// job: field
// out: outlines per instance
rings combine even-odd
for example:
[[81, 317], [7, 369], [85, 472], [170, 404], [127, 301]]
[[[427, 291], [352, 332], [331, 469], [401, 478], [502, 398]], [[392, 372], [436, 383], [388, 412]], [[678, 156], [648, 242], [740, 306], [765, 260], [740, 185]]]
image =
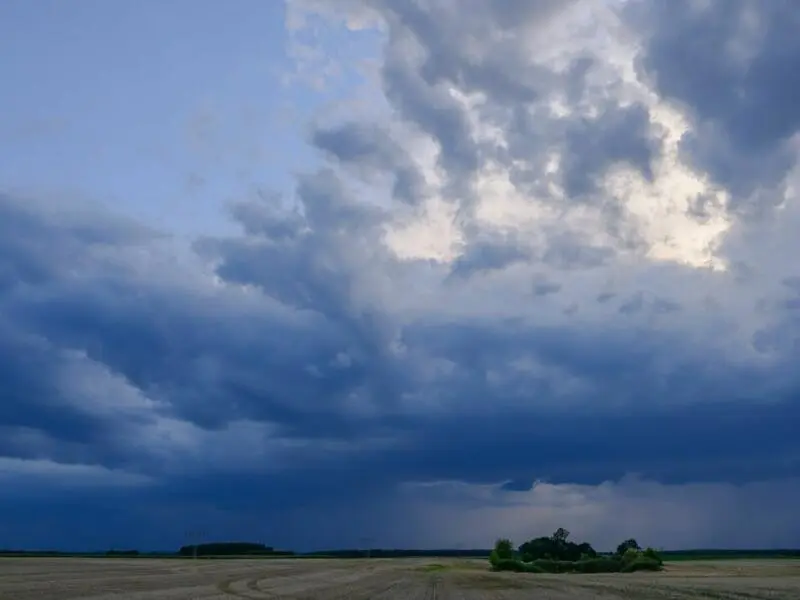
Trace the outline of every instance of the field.
[[734, 560], [669, 563], [663, 573], [581, 575], [537, 575], [488, 572], [485, 560], [433, 559], [384, 559], [344, 560], [340, 559], [198, 560], [43, 558], [1, 558], [0, 563], [0, 600], [219, 600], [241, 598], [247, 599], [394, 600], [512, 600], [528, 598], [559, 600], [620, 599], [800, 600], [800, 560]]

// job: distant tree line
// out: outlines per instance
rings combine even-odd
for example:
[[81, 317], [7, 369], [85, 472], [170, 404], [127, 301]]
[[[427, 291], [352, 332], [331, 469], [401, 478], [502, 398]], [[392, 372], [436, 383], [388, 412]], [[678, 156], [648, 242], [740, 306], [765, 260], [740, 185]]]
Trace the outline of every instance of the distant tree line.
[[[497, 556], [498, 546], [493, 549], [386, 549], [382, 548], [364, 549], [339, 549], [300, 553], [275, 549], [262, 544], [245, 542], [219, 542], [198, 545], [198, 556], [209, 557], [263, 556], [268, 557], [294, 556], [300, 558], [363, 558], [367, 556], [378, 558], [445, 557], [489, 558], [493, 555]], [[552, 560], [570, 563], [590, 559], [610, 558], [618, 561], [630, 549], [643, 557], [649, 550], [641, 550], [635, 540], [627, 540], [619, 544], [615, 552], [605, 553], [596, 552], [588, 543], [575, 543], [568, 539], [568, 532], [563, 530], [547, 537], [534, 538], [514, 548], [510, 541], [502, 546], [504, 554], [523, 564], [530, 565], [542, 560]], [[674, 561], [681, 560], [795, 558], [800, 558], [800, 549], [777, 549], [761, 550], [696, 549], [692, 550], [651, 551], [663, 559]], [[59, 557], [65, 556], [108, 557], [190, 558], [194, 555], [193, 546], [189, 545], [181, 548], [178, 552], [158, 551], [143, 551], [132, 549], [85, 552], [72, 552], [53, 550], [0, 549], [0, 556]]]
[[188, 545], [182, 546], [177, 553], [182, 556], [196, 556], [200, 557], [211, 556], [292, 556], [295, 552], [276, 550], [272, 547], [260, 543], [242, 542], [216, 542], [193, 545]]
[[664, 558], [671, 561], [686, 560], [705, 560], [744, 559], [765, 559], [800, 558], [800, 549], [694, 549], [690, 550], [680, 550], [662, 551], [661, 553]]
[[551, 536], [535, 538], [523, 543], [516, 550], [510, 539], [498, 539], [488, 561], [494, 570], [540, 573], [562, 573], [569, 572], [588, 573], [611, 572], [631, 572], [645, 570], [656, 571], [662, 568], [663, 560], [659, 553], [652, 548], [642, 549], [635, 539], [628, 539], [618, 545], [615, 553], [601, 554], [595, 551], [588, 542], [576, 543], [569, 540], [569, 531], [559, 527]]
[[347, 558], [363, 558], [367, 556], [374, 558], [401, 558], [424, 557], [454, 557], [477, 558], [485, 558], [489, 556], [491, 549], [394, 549], [375, 548], [371, 549], [345, 549], [316, 551], [302, 554], [302, 556], [314, 557]]

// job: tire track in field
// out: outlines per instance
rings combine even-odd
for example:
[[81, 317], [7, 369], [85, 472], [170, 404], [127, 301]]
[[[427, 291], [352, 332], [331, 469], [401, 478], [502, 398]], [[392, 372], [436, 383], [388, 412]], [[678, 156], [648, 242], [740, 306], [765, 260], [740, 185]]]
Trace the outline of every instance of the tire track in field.
[[294, 600], [368, 600], [390, 599], [397, 596], [392, 592], [404, 582], [404, 578], [391, 578], [391, 572], [384, 569], [373, 573], [357, 572], [347, 579], [327, 586], [314, 588], [306, 590], [299, 594], [291, 594], [284, 597]]
[[[273, 571], [261, 571], [256, 577], [252, 572], [226, 578], [216, 584], [216, 590], [233, 597], [251, 600], [267, 600], [272, 599], [295, 598], [295, 594], [291, 591], [294, 584], [300, 581], [304, 583], [309, 582], [336, 580], [338, 575], [341, 579], [341, 573], [347, 573], [351, 570], [343, 567], [317, 572], [310, 572], [306, 569], [294, 567]], [[281, 589], [285, 587], [289, 589], [285, 592]]]
[[[409, 583], [407, 579], [403, 578], [390, 581], [377, 591], [371, 591], [369, 595], [361, 597], [356, 597], [360, 600], [391, 600], [399, 595], [395, 592], [402, 591], [404, 584]], [[399, 597], [407, 598], [407, 594]]]
[[[287, 568], [265, 574], [263, 573], [257, 577], [244, 577], [240, 576], [230, 577], [216, 583], [216, 589], [224, 594], [235, 597], [253, 600], [259, 600], [278, 599], [282, 596], [265, 589], [260, 585], [262, 581], [266, 581], [272, 579], [287, 579], [291, 580], [295, 578], [299, 575], [296, 568]], [[244, 589], [239, 589], [240, 585], [244, 585]]]
[[[701, 586], [695, 587], [685, 587], [672, 585], [662, 582], [632, 582], [624, 585], [618, 581], [616, 585], [594, 581], [573, 581], [571, 586], [576, 590], [588, 590], [610, 594], [618, 598], [632, 600], [645, 597], [668, 600], [765, 600], [765, 596], [739, 590]], [[776, 600], [781, 596], [772, 596]]]
[[[272, 595], [267, 592], [266, 596], [263, 590], [259, 589], [258, 585], [259, 579], [251, 579], [234, 578], [227, 579], [217, 583], [216, 589], [225, 595], [252, 600], [262, 600], [272, 598], [278, 598], [278, 596]], [[238, 587], [242, 582], [249, 591], [239, 590]]]
[[431, 577], [428, 588], [426, 596], [426, 600], [439, 600], [440, 598], [441, 579], [438, 577]]
[[[224, 594], [235, 597], [253, 600], [279, 599], [284, 597], [266, 588], [260, 583], [272, 580], [283, 581], [292, 581], [302, 576], [308, 577], [308, 573], [300, 571], [295, 567], [291, 567], [273, 571], [261, 572], [259, 576], [255, 577], [251, 574], [247, 576], [239, 575], [227, 578], [216, 583], [216, 589]], [[243, 585], [244, 589], [240, 589]]]
[[701, 598], [712, 600], [765, 600], [768, 598], [774, 598], [777, 600], [780, 596], [774, 595], [767, 597], [759, 593], [757, 594], [740, 590], [717, 589], [704, 586], [690, 587], [689, 588], [663, 584], [658, 587], [658, 591], [670, 599], [675, 598], [679, 600], [694, 600]]

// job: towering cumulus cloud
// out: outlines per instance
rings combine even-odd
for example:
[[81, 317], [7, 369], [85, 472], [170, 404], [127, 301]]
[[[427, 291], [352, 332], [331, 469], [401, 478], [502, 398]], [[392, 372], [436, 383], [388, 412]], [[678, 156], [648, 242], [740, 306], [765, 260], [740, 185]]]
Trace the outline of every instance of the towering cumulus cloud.
[[800, 172], [798, 168], [800, 15], [794, 2], [747, 0], [530, 0], [290, 0], [286, 6], [287, 49], [295, 63], [286, 81], [330, 102], [306, 120], [302, 134], [315, 159], [294, 176], [292, 192], [264, 193], [231, 203], [226, 217], [237, 229], [185, 238], [86, 205], [7, 190], [0, 199], [0, 545], [174, 547], [188, 530], [203, 529], [210, 538], [260, 538], [272, 544], [303, 548], [333, 546], [488, 546], [496, 536], [531, 537], [562, 526], [602, 548], [631, 536], [660, 547], [793, 546], [800, 544], [800, 269]]

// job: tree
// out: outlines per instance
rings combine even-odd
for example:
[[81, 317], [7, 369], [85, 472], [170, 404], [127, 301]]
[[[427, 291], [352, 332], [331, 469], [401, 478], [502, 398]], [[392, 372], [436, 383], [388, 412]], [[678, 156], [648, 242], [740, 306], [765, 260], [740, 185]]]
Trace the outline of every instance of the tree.
[[559, 528], [552, 534], [551, 538], [553, 549], [552, 557], [557, 560], [573, 561], [580, 558], [580, 552], [576, 544], [568, 541], [569, 531], [563, 528]]
[[565, 528], [559, 528], [552, 534], [551, 538], [555, 544], [561, 546], [565, 544], [570, 534]]
[[510, 539], [504, 538], [499, 538], [495, 543], [494, 549], [499, 559], [512, 559], [514, 556], [514, 549], [513, 544]]
[[527, 561], [531, 561], [548, 557], [548, 556], [552, 557], [556, 550], [553, 540], [549, 537], [538, 537], [523, 543], [519, 548], [519, 552]]
[[640, 552], [641, 548], [635, 539], [631, 538], [624, 541], [617, 546], [616, 554], [621, 556], [625, 554], [628, 549], [633, 549]]
[[592, 558], [597, 557], [597, 553], [589, 543], [585, 542], [577, 545], [577, 550], [580, 554], [581, 557]]
[[535, 538], [525, 542], [518, 548], [524, 562], [530, 562], [540, 559], [551, 559], [567, 561], [574, 561], [579, 560], [585, 555], [593, 559], [597, 554], [589, 543], [576, 544], [568, 540], [569, 532], [561, 527], [552, 536]]

